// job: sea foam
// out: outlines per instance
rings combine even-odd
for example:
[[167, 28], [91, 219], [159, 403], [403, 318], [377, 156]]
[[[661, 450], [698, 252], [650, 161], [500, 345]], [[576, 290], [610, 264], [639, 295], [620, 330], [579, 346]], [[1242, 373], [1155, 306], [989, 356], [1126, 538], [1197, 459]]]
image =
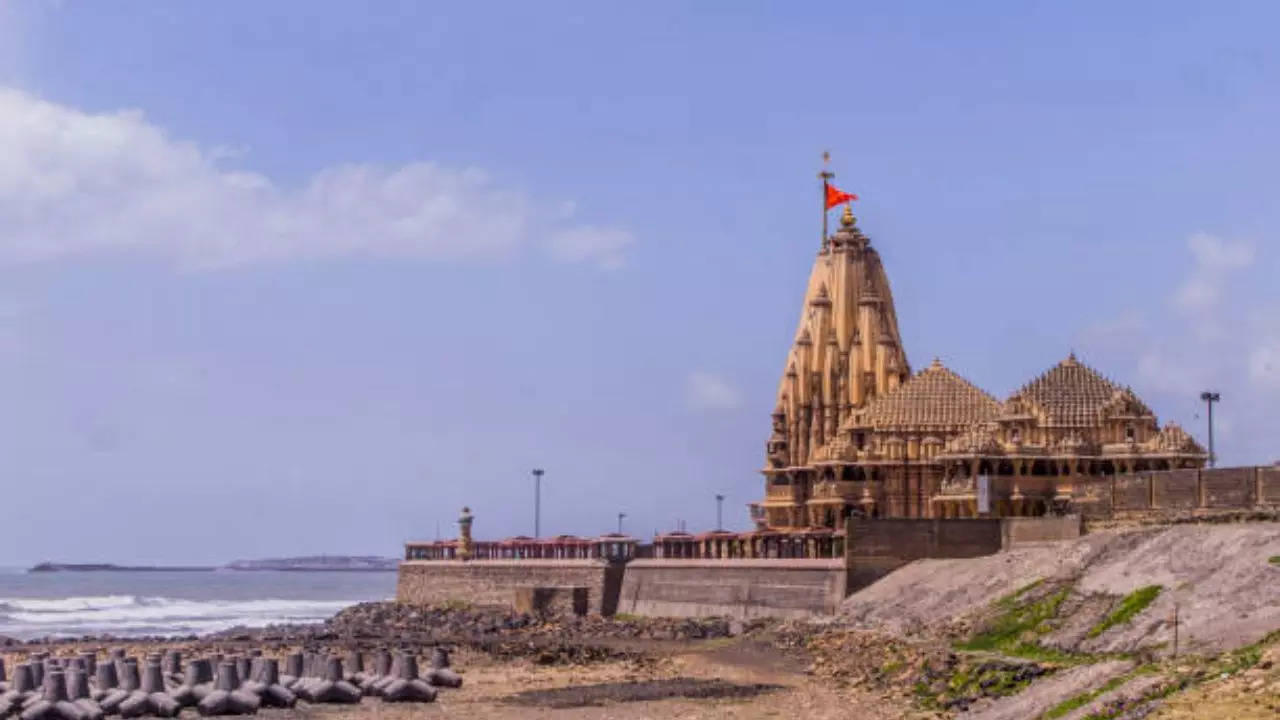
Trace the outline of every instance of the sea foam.
[[202, 600], [124, 595], [104, 595], [60, 598], [0, 598], [0, 634], [21, 638], [112, 634], [117, 636], [206, 634], [238, 626], [263, 627], [274, 624], [319, 622], [357, 601], [282, 599], [274, 598], [239, 600]]

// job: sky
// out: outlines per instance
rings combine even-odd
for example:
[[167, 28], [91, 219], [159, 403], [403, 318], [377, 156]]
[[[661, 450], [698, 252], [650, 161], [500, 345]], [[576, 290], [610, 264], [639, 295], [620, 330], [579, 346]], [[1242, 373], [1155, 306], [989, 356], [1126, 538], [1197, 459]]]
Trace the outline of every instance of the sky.
[[478, 538], [532, 532], [533, 467], [544, 468], [542, 532], [596, 534], [622, 527], [632, 534], [715, 525], [715, 494], [725, 494], [725, 525], [746, 529], [777, 385], [820, 234], [820, 153], [830, 150], [836, 185], [860, 195], [856, 213], [888, 269], [909, 361], [919, 370], [935, 357], [1001, 399], [1071, 353], [1136, 391], [1165, 420], [1205, 437], [1200, 390], [1219, 390], [1215, 438], [1221, 465], [1280, 460], [1280, 245], [1280, 47], [1273, 41], [1280, 10], [1274, 3], [649, 3], [187, 2], [118, 4], [0, 0], [0, 566], [42, 561], [199, 562], [322, 552], [397, 555], [403, 540], [453, 536], [460, 507], [471, 506]]

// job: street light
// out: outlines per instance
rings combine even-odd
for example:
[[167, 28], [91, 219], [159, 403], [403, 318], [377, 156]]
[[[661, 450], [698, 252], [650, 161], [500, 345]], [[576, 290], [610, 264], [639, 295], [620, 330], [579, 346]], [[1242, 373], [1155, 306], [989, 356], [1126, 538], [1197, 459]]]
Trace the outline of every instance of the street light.
[[532, 474], [535, 480], [535, 517], [534, 538], [540, 537], [540, 487], [541, 479], [545, 472], [543, 469], [536, 468], [532, 470]]
[[617, 534], [620, 535], [622, 534], [622, 526], [623, 520], [626, 516], [626, 514], [620, 511], [617, 515]]
[[715, 497], [717, 504], [717, 514], [716, 529], [719, 530], [723, 529], [722, 514], [722, 505], [725, 498], [724, 494], [716, 494]]
[[1208, 408], [1207, 425], [1208, 423], [1208, 445], [1209, 463], [1210, 467], [1215, 467], [1216, 463], [1216, 457], [1214, 449], [1213, 420], [1213, 404], [1220, 401], [1220, 394], [1215, 391], [1205, 391], [1200, 394], [1200, 399], [1206, 403]]

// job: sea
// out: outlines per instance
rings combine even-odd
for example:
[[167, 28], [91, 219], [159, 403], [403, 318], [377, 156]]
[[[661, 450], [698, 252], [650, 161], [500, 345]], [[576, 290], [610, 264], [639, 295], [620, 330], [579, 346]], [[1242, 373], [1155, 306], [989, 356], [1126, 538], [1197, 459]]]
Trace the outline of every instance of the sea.
[[117, 637], [202, 635], [238, 626], [263, 627], [273, 624], [320, 622], [347, 606], [361, 602], [393, 599], [397, 573], [377, 571], [241, 571], [222, 569], [210, 571], [89, 571], [29, 573], [19, 568], [0, 568], [0, 635], [20, 639], [113, 635]]

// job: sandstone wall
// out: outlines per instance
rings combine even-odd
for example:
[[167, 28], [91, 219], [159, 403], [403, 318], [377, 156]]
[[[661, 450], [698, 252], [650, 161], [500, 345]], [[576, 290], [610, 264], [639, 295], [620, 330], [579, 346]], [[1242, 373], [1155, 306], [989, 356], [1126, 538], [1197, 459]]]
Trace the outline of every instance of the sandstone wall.
[[1225, 512], [1273, 511], [1280, 507], [1280, 468], [1265, 466], [1210, 469], [1190, 469], [1107, 476], [1080, 477], [1073, 480], [1073, 504], [1079, 512], [1091, 521], [1119, 520], [1154, 523], [1217, 516]]
[[588, 612], [609, 615], [615, 613], [623, 568], [591, 560], [525, 560], [490, 560], [469, 562], [412, 560], [400, 562], [396, 601], [414, 604], [441, 604], [449, 602], [466, 602], [475, 604], [516, 606], [516, 588], [549, 587], [586, 587]]
[[743, 619], [763, 616], [805, 617], [817, 614], [834, 614], [846, 594], [846, 570], [843, 560], [760, 559], [714, 560], [654, 560], [634, 560], [627, 565], [619, 601], [619, 612], [651, 616], [694, 617], [725, 615]]
[[1082, 534], [1082, 519], [1078, 514], [1059, 517], [1016, 517], [1002, 518], [1002, 549], [1007, 550], [1027, 544], [1076, 539]]

